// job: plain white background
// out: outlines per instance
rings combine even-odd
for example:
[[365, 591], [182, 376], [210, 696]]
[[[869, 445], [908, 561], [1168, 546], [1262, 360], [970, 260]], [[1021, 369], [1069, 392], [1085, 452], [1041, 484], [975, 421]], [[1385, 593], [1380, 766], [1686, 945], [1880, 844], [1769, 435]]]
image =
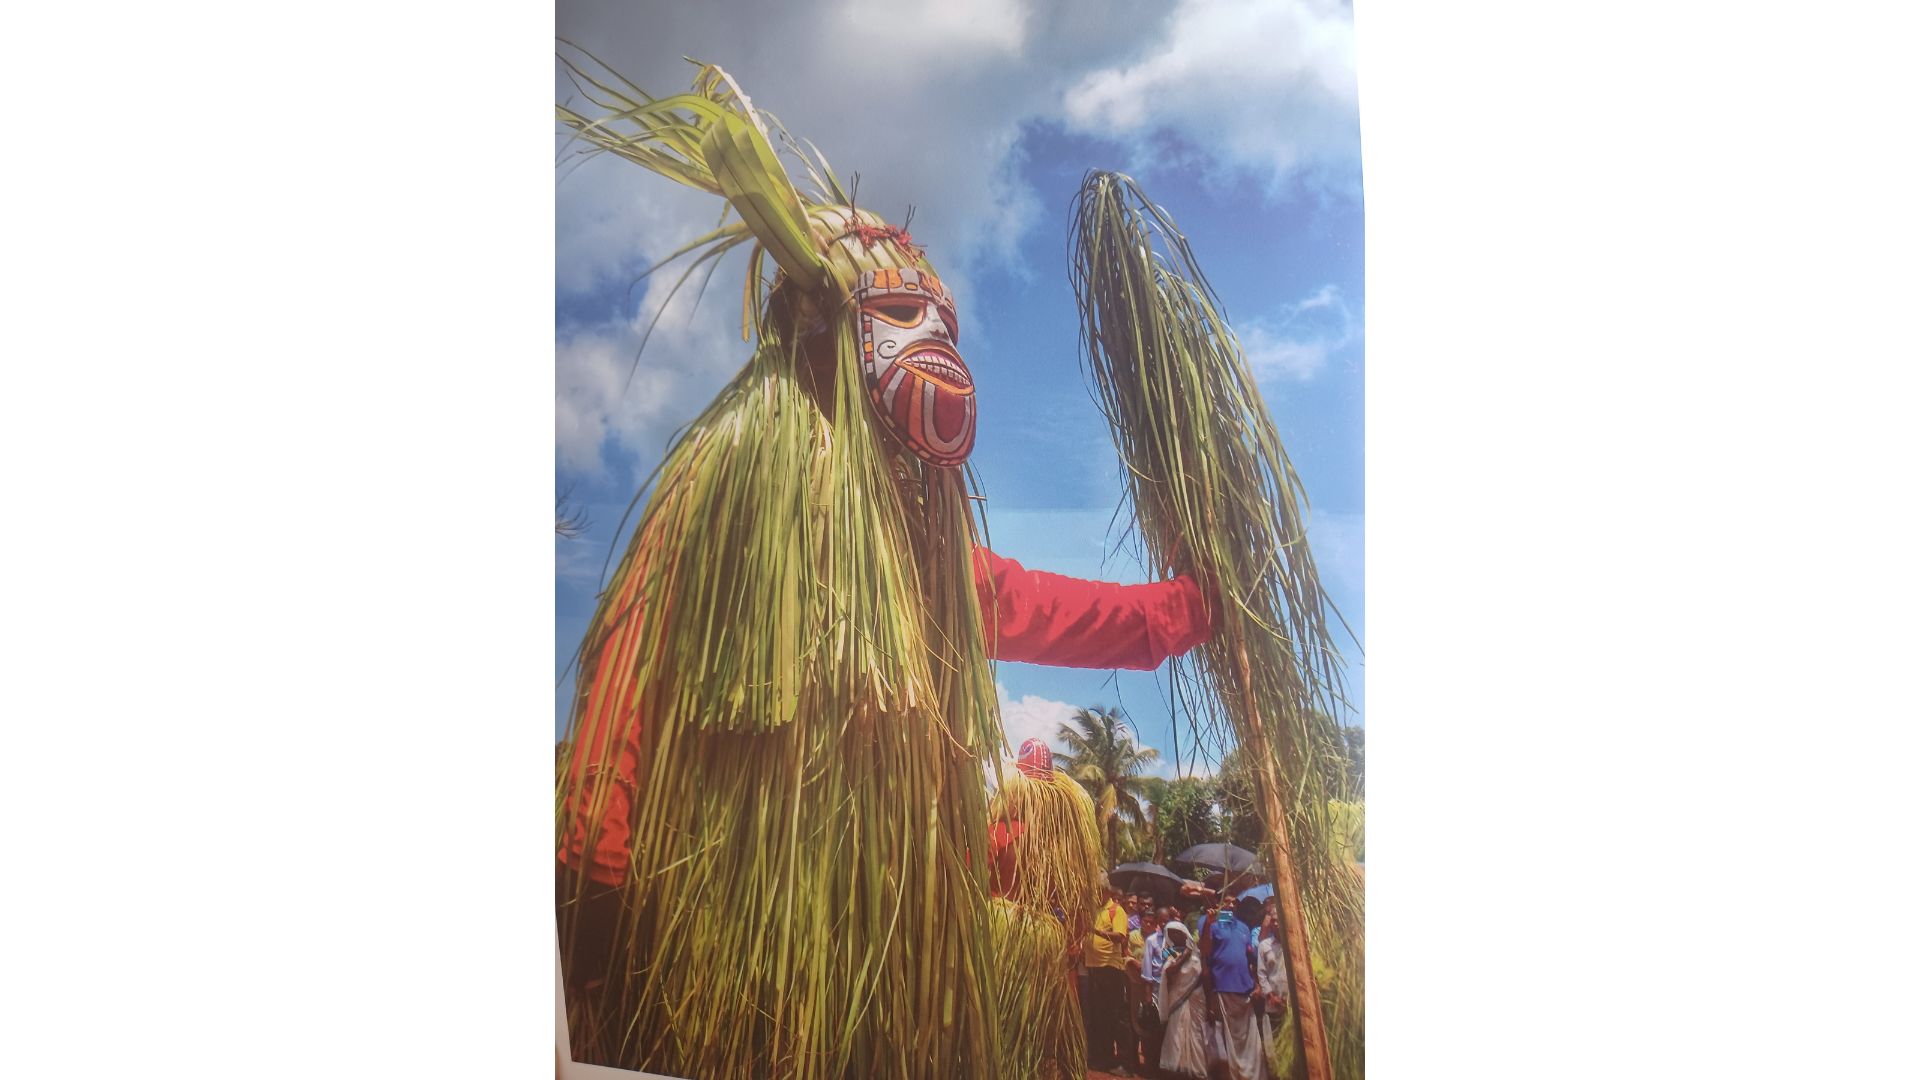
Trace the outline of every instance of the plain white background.
[[[1357, 9], [1368, 233], [1370, 1076], [1895, 1076], [1911, 1014], [1913, 665], [1914, 261], [1911, 28], [1869, 4], [1779, 8], [1663, 2], [1550, 14], [1540, 4], [1363, 4]], [[441, 3], [291, 9], [113, 4], [9, 18], [5, 223], [5, 670], [10, 1075], [530, 1076], [551, 1067], [550, 795], [552, 406], [551, 15]]]

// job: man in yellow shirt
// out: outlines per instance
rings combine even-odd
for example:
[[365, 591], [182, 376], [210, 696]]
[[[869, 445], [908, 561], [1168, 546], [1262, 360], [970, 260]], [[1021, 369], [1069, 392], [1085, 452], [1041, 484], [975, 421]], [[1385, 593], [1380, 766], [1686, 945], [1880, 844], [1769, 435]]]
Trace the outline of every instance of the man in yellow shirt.
[[1123, 893], [1109, 881], [1105, 884], [1107, 897], [1086, 939], [1084, 956], [1089, 975], [1089, 994], [1085, 1004], [1090, 1043], [1088, 1066], [1130, 1077], [1138, 1067], [1135, 1042], [1127, 1011], [1127, 984], [1125, 966], [1130, 944], [1127, 912], [1118, 899]]

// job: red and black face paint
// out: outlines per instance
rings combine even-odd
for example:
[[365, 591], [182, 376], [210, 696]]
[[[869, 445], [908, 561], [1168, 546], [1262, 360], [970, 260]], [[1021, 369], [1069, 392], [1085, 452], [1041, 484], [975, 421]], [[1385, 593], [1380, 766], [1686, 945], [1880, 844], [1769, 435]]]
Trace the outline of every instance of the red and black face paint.
[[972, 450], [977, 420], [973, 380], [956, 350], [959, 328], [955, 304], [933, 272], [911, 269], [883, 269], [863, 272], [853, 298], [858, 307], [862, 367], [868, 392], [882, 425], [915, 455], [934, 466], [951, 467], [961, 464]]

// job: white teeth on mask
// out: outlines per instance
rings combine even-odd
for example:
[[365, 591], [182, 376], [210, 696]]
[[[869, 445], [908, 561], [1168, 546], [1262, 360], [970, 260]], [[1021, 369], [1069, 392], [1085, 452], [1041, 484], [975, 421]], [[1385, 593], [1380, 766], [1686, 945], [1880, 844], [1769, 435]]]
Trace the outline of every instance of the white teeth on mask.
[[907, 358], [905, 362], [937, 376], [957, 382], [970, 384], [970, 377], [966, 371], [939, 354], [931, 353], [921, 353]]

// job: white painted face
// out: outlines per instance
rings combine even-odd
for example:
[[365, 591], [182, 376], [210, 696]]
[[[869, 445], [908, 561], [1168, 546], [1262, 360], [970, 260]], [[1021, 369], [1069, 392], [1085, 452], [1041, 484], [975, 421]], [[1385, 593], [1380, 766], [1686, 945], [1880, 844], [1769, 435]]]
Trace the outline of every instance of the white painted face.
[[973, 447], [977, 415], [972, 377], [957, 351], [958, 319], [954, 303], [934, 273], [913, 268], [864, 271], [853, 296], [858, 305], [862, 366], [868, 392], [881, 424], [917, 456], [935, 466], [955, 467], [964, 461]]

